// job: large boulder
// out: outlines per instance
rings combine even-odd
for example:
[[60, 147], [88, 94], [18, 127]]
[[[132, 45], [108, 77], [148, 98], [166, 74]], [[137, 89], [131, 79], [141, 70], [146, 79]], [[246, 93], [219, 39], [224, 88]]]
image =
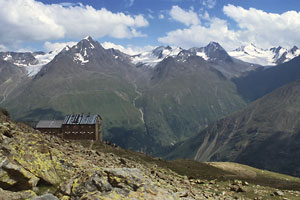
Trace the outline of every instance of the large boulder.
[[4, 189], [12, 190], [16, 191], [21, 190], [25, 190], [30, 189], [36, 186], [39, 180], [39, 178], [19, 165], [13, 164], [12, 161], [11, 163], [7, 157], [2, 157], [1, 155], [0, 160], [0, 187]]

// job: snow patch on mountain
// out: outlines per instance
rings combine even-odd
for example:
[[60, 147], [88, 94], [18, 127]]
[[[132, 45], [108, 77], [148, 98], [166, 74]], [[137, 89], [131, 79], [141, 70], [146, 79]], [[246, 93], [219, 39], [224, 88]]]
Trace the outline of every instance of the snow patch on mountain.
[[156, 66], [157, 64], [163, 60], [168, 57], [174, 57], [178, 55], [182, 50], [183, 49], [179, 47], [173, 48], [169, 46], [161, 46], [151, 51], [142, 53], [137, 55], [131, 56], [131, 59], [132, 63], [137, 64], [143, 64], [152, 68]]
[[12, 56], [9, 54], [2, 59], [6, 61], [12, 60]]
[[203, 59], [207, 61], [208, 59], [209, 61], [209, 58], [206, 54], [205, 52], [197, 52], [196, 55], [203, 58]]
[[83, 55], [80, 53], [76, 53], [74, 57], [74, 61], [77, 62], [78, 62], [82, 65], [84, 65], [84, 64], [89, 62], [89, 60], [84, 58], [85, 56], [86, 58], [87, 53], [86, 55], [86, 50], [84, 55]]
[[42, 68], [45, 65], [52, 61], [56, 55], [62, 51], [66, 51], [70, 49], [69, 45], [68, 47], [67, 45], [66, 47], [58, 49], [55, 50], [48, 53], [43, 54], [39, 54], [35, 55], [35, 57], [38, 61], [38, 63], [34, 65], [32, 65], [22, 66], [27, 70], [27, 74], [30, 78], [30, 76], [35, 76]]

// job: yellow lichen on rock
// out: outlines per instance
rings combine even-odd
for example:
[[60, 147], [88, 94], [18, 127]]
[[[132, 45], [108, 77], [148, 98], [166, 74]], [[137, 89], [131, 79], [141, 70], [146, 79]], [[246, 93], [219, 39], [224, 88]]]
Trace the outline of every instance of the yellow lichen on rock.
[[33, 174], [25, 169], [23, 167], [13, 163], [6, 157], [1, 156], [0, 171], [0, 180], [1, 182], [6, 184], [5, 188], [16, 187], [22, 189], [31, 189], [31, 188], [36, 186], [39, 180], [40, 179]]
[[14, 148], [13, 147], [14, 152], [13, 153], [13, 159], [19, 163], [21, 165], [32, 173], [41, 178], [47, 182], [51, 184], [58, 184], [61, 180], [59, 176], [56, 172], [56, 168], [59, 168], [59, 163], [52, 160], [49, 153], [44, 154], [40, 152], [36, 149], [29, 151], [25, 151], [26, 147], [26, 145], [25, 145], [18, 149]]

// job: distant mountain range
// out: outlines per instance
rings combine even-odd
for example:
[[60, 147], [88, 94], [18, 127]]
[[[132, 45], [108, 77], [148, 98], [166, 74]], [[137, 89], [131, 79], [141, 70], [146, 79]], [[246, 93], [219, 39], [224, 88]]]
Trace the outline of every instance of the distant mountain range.
[[256, 47], [253, 43], [249, 44], [250, 45], [240, 47], [233, 51], [229, 52], [229, 55], [235, 58], [242, 60], [246, 62], [258, 64], [264, 66], [271, 66], [284, 63], [300, 55], [300, 49], [297, 48], [299, 47], [294, 46], [294, 47], [290, 49], [286, 49], [282, 47], [279, 46], [268, 49], [264, 49]]
[[[230, 114], [243, 108], [250, 102], [268, 93], [281, 86], [297, 79], [299, 75], [292, 70], [297, 70], [299, 56], [289, 61], [291, 55], [296, 56], [298, 51], [296, 48], [282, 60], [283, 64], [269, 68], [253, 63], [245, 62], [234, 57], [219, 44], [213, 41], [204, 47], [191, 49], [173, 48], [169, 46], [161, 46], [151, 51], [132, 56], [115, 49], [105, 49], [90, 37], [86, 37], [75, 45], [71, 47], [67, 46], [63, 49], [48, 53], [39, 52], [31, 53], [24, 53], [4, 52], [0, 54], [0, 106], [7, 108], [15, 119], [32, 123], [41, 119], [61, 119], [65, 114], [76, 113], [99, 113], [103, 116], [105, 138], [123, 147], [150, 153], [157, 153], [166, 146], [182, 141], [200, 132], [214, 122]], [[279, 49], [278, 57], [282, 58], [283, 55]], [[272, 84], [274, 79], [283, 80]], [[275, 76], [269, 75], [272, 70]], [[278, 75], [286, 73], [285, 77]]]
[[300, 55], [300, 49], [295, 46], [290, 49], [286, 49], [282, 47], [273, 47], [269, 49], [264, 49], [257, 47], [252, 43], [246, 46], [243, 46], [236, 49], [227, 53], [217, 42], [211, 42], [205, 47], [198, 48], [196, 47], [185, 50], [179, 47], [175, 48], [168, 46], [161, 46], [149, 52], [145, 52], [131, 57], [134, 64], [145, 65], [153, 67], [167, 57], [176, 57], [179, 53], [184, 52], [188, 52], [194, 55], [202, 57], [203, 59], [211, 61], [220, 59], [223, 60], [235, 58], [240, 60], [246, 62], [263, 66], [272, 66], [286, 62]]
[[[130, 59], [133, 64], [139, 67], [144, 66], [152, 68], [167, 57], [176, 57], [181, 54], [197, 56], [202, 57], [204, 60], [209, 61], [225, 60], [229, 61], [235, 58], [236, 59], [252, 64], [264, 66], [271, 66], [284, 63], [300, 55], [300, 49], [295, 46], [289, 50], [279, 46], [268, 49], [264, 49], [257, 47], [252, 43], [246, 46], [239, 47], [233, 51], [228, 52], [219, 44], [215, 42], [210, 42], [207, 46], [198, 48], [199, 47], [194, 47], [187, 50], [179, 47], [173, 48], [169, 46], [160, 46], [150, 51], [131, 56], [118, 51]], [[24, 67], [27, 71], [28, 76], [34, 76], [40, 71], [43, 66], [47, 64], [59, 53], [64, 49], [59, 49], [46, 53], [41, 51], [37, 52], [0, 52], [0, 59], [4, 60], [21, 67]], [[256, 67], [251, 67], [247, 68], [242, 68], [243, 71], [249, 71], [254, 69]], [[79, 61], [84, 61], [82, 56], [75, 58]], [[72, 48], [67, 46], [64, 48]]]

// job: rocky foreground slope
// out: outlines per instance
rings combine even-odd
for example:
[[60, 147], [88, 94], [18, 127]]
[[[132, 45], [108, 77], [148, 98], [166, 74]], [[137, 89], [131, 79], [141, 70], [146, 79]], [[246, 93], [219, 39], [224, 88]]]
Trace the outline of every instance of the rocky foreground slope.
[[[167, 162], [149, 157], [143, 154], [131, 152], [107, 145], [88, 143], [84, 145], [41, 134], [41, 133], [21, 124], [15, 124], [7, 117], [8, 113], [1, 110], [0, 119], [0, 200], [5, 199], [83, 199], [182, 199], [250, 199], [272, 198], [277, 199], [282, 198], [295, 199], [299, 198], [300, 179], [259, 170], [232, 163], [199, 163], [192, 161], [177, 161]], [[281, 190], [273, 188], [275, 186]], [[272, 185], [277, 183], [280, 185]]]

